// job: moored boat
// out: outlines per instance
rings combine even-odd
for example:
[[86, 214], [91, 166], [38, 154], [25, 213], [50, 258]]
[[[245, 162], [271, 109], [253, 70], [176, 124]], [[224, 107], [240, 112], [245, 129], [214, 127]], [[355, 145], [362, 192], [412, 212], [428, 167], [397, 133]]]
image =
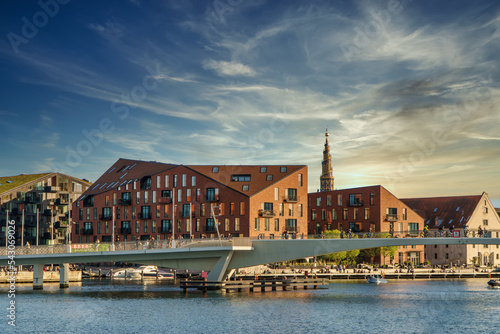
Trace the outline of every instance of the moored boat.
[[138, 280], [143, 279], [174, 279], [174, 274], [166, 271], [159, 270], [157, 266], [147, 265], [149, 266], [141, 266], [138, 268], [134, 268], [120, 269], [116, 271], [112, 272], [111, 276], [114, 280], [116, 278], [119, 279], [134, 279]]
[[496, 280], [492, 279], [487, 282], [487, 284], [491, 287], [496, 288], [500, 288], [500, 280]]
[[379, 276], [368, 276], [367, 281], [369, 283], [373, 283], [377, 284], [382, 283], [387, 283], [387, 281], [386, 279]]

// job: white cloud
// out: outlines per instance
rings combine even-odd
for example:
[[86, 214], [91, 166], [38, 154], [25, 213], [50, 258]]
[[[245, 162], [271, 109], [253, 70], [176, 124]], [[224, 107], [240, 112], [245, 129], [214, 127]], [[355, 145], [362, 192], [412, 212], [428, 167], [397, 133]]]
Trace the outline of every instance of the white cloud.
[[252, 77], [256, 75], [256, 72], [250, 67], [246, 65], [237, 62], [231, 61], [233, 62], [221, 61], [209, 60], [204, 62], [203, 63], [203, 68], [208, 69], [215, 70], [219, 75], [236, 76], [248, 76]]

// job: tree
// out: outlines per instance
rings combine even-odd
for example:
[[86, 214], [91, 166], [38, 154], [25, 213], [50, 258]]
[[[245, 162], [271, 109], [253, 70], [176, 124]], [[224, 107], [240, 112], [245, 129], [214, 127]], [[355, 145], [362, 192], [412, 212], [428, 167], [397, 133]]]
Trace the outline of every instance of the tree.
[[[320, 258], [326, 261], [334, 262], [340, 264], [356, 264], [356, 260], [361, 250], [357, 249], [355, 250], [345, 251], [328, 254], [320, 256]], [[338, 230], [329, 230], [322, 233], [325, 239], [340, 239], [341, 232]], [[352, 237], [357, 238], [357, 235]]]

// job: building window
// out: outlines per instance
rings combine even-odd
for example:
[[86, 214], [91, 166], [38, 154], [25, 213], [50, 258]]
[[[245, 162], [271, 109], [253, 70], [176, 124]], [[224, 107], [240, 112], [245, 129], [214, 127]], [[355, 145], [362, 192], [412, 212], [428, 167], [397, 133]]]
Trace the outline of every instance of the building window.
[[247, 174], [235, 174], [231, 176], [231, 181], [238, 182], [250, 182], [251, 180], [251, 176]]
[[276, 187], [274, 189], [274, 199], [275, 201], [279, 201], [279, 189], [280, 188]]
[[139, 190], [136, 194], [136, 204], [140, 204], [140, 193]]
[[274, 220], [274, 230], [276, 231], [280, 231], [279, 224], [279, 220], [280, 219], [276, 218]]
[[165, 188], [168, 188], [169, 186], [169, 175], [165, 175], [164, 182], [165, 180]]
[[203, 203], [201, 204], [200, 205], [200, 216], [203, 216], [201, 217], [205, 216], [205, 204]]
[[94, 220], [97, 220], [98, 218], [98, 209], [96, 208], [94, 208]]
[[321, 197], [317, 197], [316, 200], [316, 205], [317, 207], [321, 206]]
[[156, 178], [156, 186], [157, 190], [159, 188], [161, 188], [161, 176], [158, 175]]
[[145, 176], [140, 180], [141, 184], [140, 185], [142, 190], [150, 190], [151, 188], [151, 177], [149, 176]]
[[140, 232], [140, 221], [136, 221], [136, 234], [139, 234]]
[[298, 176], [298, 186], [301, 187], [303, 186], [303, 174], [299, 173]]
[[374, 205], [375, 195], [375, 193], [370, 193], [370, 205]]
[[363, 205], [362, 194], [349, 194], [349, 201], [348, 205], [351, 206], [361, 206]]
[[255, 224], [254, 228], [257, 232], [260, 228], [260, 223], [259, 218], [255, 218]]
[[483, 220], [483, 225], [488, 226], [488, 220], [486, 219]]
[[177, 187], [177, 175], [174, 175], [173, 178], [173, 186], [174, 188]]
[[219, 199], [219, 189], [217, 188], [207, 188], [207, 201], [218, 201]]
[[230, 205], [229, 210], [230, 208], [229, 213], [229, 215], [233, 216], [234, 214], [234, 208], [235, 204], [234, 202], [230, 202]]
[[242, 191], [249, 191], [249, 185], [243, 185], [242, 187]]
[[104, 232], [105, 234], [109, 234], [109, 222], [105, 221], [107, 222], [104, 222]]
[[168, 220], [162, 220], [161, 222], [160, 233], [167, 233], [171, 232], [171, 220], [167, 219]]
[[144, 233], [148, 233], [148, 222], [146, 221], [144, 221]]
[[224, 224], [225, 228], [225, 230], [227, 233], [230, 229], [230, 222], [229, 218], [225, 218]]
[[116, 219], [120, 219], [120, 212], [121, 214], [120, 208], [116, 208]]
[[293, 188], [289, 188], [287, 189], [286, 190], [286, 200], [289, 201], [296, 201], [298, 200], [297, 193], [297, 189]]
[[260, 167], [260, 173], [266, 173], [267, 171], [267, 167]]
[[177, 232], [181, 232], [182, 230], [181, 224], [181, 220], [179, 218], [177, 221]]
[[101, 223], [99, 220], [97, 223], [97, 234], [101, 234]]
[[194, 231], [199, 232], [200, 230], [200, 219], [196, 219], [196, 224], [195, 228], [196, 230]]
[[183, 204], [183, 217], [190, 217], [191, 209], [191, 204]]
[[240, 202], [240, 215], [245, 215], [245, 202]]
[[316, 220], [317, 216], [316, 213], [316, 209], [312, 209], [311, 212], [311, 220]]
[[408, 224], [409, 234], [414, 235], [418, 234], [418, 223], [410, 223]]
[[289, 216], [293, 216], [294, 215], [293, 210], [293, 204], [290, 203], [288, 206]]
[[369, 212], [369, 208], [365, 208], [364, 211], [364, 219], [367, 220], [370, 218]]
[[337, 211], [336, 209], [332, 209], [332, 220], [337, 220]]
[[303, 217], [303, 206], [302, 204], [298, 204], [298, 215], [299, 217]]
[[342, 206], [342, 196], [343, 195], [339, 194], [337, 196], [337, 204], [338, 206]]
[[152, 233], [156, 233], [156, 222], [154, 219], [152, 222]]
[[187, 188], [189, 189], [186, 189], [186, 200], [189, 202], [191, 202], [191, 189]]
[[212, 170], [213, 173], [218, 173], [219, 171], [219, 167], [213, 167]]
[[144, 204], [148, 204], [149, 198], [148, 193], [146, 190], [144, 193]]
[[279, 206], [279, 214], [280, 216], [284, 216], [284, 203], [280, 203]]
[[327, 201], [327, 206], [331, 206], [332, 204], [332, 197], [331, 195], [327, 195], [326, 199]]
[[201, 191], [198, 187], [196, 190], [196, 201], [200, 202], [198, 201], [200, 201], [200, 197]]
[[136, 207], [134, 207], [136, 206], [132, 207], [132, 218], [135, 219], [136, 217]]
[[293, 232], [297, 232], [297, 220], [295, 219], [286, 219], [285, 222], [285, 227], [286, 231]]
[[358, 208], [354, 208], [354, 219], [357, 220], [359, 219], [359, 212]]
[[401, 209], [403, 210], [402, 213], [402, 218], [403, 220], [407, 220], [407, 209], [405, 208]]
[[239, 218], [235, 218], [234, 224], [234, 228], [235, 232], [238, 232], [240, 229], [240, 220]]
[[178, 203], [182, 202], [182, 189], [177, 189], [177, 201]]
[[105, 198], [105, 206], [109, 206], [109, 195], [106, 195]]
[[326, 209], [322, 209], [321, 212], [321, 220], [324, 221], [326, 220]]
[[86, 211], [86, 219], [89, 220], [90, 220], [90, 208], [87, 208]]
[[191, 179], [191, 186], [194, 187], [196, 186], [196, 176], [192, 176]]
[[269, 218], [266, 218], [264, 219], [265, 223], [265, 231], [269, 231], [270, 229], [269, 222]]
[[268, 174], [267, 176], [266, 174], [266, 180], [269, 181], [273, 181], [273, 175], [272, 174]]
[[287, 167], [284, 166], [280, 168], [280, 172], [282, 173], [286, 173], [287, 171]]
[[348, 210], [347, 208], [343, 208], [343, 220], [347, 220], [348, 218]]
[[182, 174], [181, 180], [182, 184], [182, 187], [186, 187], [187, 185], [187, 178], [186, 174]]

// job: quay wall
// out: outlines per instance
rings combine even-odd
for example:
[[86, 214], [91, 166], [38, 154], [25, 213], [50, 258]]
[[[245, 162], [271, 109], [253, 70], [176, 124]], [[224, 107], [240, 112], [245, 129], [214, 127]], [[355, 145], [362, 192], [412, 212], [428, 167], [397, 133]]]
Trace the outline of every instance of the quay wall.
[[[16, 283], [33, 283], [33, 271], [20, 271], [15, 274], [16, 279], [15, 280]], [[60, 271], [44, 271], [43, 278], [44, 282], [60, 282]], [[69, 282], [82, 282], [82, 271], [69, 271]], [[4, 271], [0, 271], [0, 284], [10, 283], [6, 280], [11, 278], [11, 273], [7, 273]]]

